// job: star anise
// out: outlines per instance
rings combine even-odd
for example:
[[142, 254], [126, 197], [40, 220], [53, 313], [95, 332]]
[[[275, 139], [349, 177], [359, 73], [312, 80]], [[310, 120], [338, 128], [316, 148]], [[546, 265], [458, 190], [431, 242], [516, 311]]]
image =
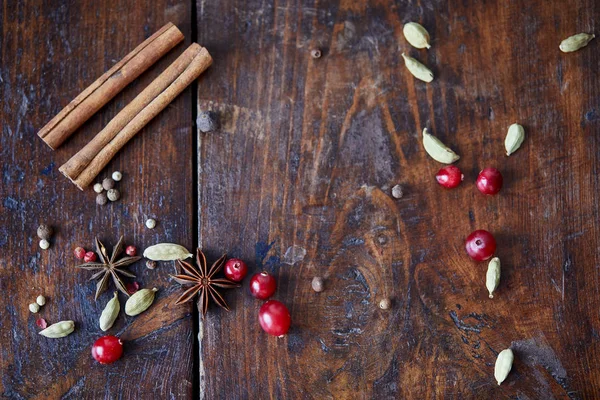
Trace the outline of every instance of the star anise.
[[89, 280], [99, 279], [95, 295], [95, 300], [107, 289], [109, 276], [111, 277], [116, 287], [122, 292], [130, 296], [124, 283], [118, 273], [126, 277], [135, 278], [135, 275], [122, 268], [141, 259], [140, 255], [133, 257], [128, 256], [118, 259], [117, 257], [122, 253], [124, 245], [124, 239], [122, 235], [117, 244], [113, 247], [113, 251], [109, 259], [109, 257], [105, 247], [100, 240], [96, 237], [95, 242], [97, 252], [100, 262], [90, 262], [76, 266], [79, 268], [92, 271], [97, 270], [97, 272], [93, 274]]
[[233, 288], [241, 286], [225, 278], [214, 278], [214, 275], [222, 269], [226, 260], [226, 254], [222, 256], [207, 270], [207, 263], [206, 258], [202, 251], [198, 247], [196, 256], [197, 268], [184, 261], [178, 260], [178, 262], [185, 274], [171, 275], [172, 278], [181, 285], [193, 285], [182, 294], [178, 299], [175, 304], [181, 304], [192, 300], [198, 293], [197, 305], [199, 310], [202, 310], [203, 319], [208, 309], [209, 296], [213, 299], [216, 304], [228, 311], [230, 310], [226, 302], [216, 288]]

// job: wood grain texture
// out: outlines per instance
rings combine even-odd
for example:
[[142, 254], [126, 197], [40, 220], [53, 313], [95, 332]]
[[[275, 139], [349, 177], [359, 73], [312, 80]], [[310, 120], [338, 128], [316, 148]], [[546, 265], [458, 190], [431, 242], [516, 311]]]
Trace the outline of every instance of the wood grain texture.
[[[7, 0], [0, 5], [0, 118], [2, 129], [0, 140], [1, 177], [0, 184], [0, 288], [4, 300], [0, 312], [0, 397], [12, 399], [52, 399], [191, 398], [193, 389], [193, 358], [194, 328], [189, 306], [172, 306], [179, 293], [167, 276], [175, 270], [171, 263], [164, 263], [152, 272], [139, 262], [130, 267], [141, 286], [159, 288], [156, 303], [146, 312], [135, 318], [126, 317], [123, 311], [109, 333], [119, 335], [125, 342], [125, 357], [111, 366], [102, 366], [93, 360], [90, 353], [92, 343], [103, 334], [98, 327], [99, 314], [112, 295], [111, 289], [94, 302], [95, 282], [86, 281], [91, 274], [74, 269], [78, 262], [71, 253], [76, 246], [91, 248], [96, 233], [110, 250], [121, 234], [141, 252], [145, 246], [164, 241], [174, 241], [193, 248], [192, 199], [185, 195], [192, 179], [192, 103], [189, 89], [153, 121], [112, 160], [100, 176], [105, 177], [115, 170], [123, 171], [124, 178], [117, 186], [123, 193], [120, 201], [103, 207], [95, 205], [93, 191], [81, 192], [58, 172], [58, 167], [90, 140], [115, 115], [176, 58], [191, 41], [190, 3], [186, 1], [19, 1]], [[51, 151], [36, 134], [42, 126], [84, 88], [146, 38], [170, 20], [186, 35], [186, 40], [142, 75], [90, 120], [56, 152]], [[66, 338], [53, 340], [38, 336], [36, 317], [26, 307], [40, 292], [49, 299], [39, 314], [51, 323], [70, 318], [76, 322], [76, 331]], [[57, 230], [49, 250], [39, 250], [36, 228], [43, 220]], [[144, 227], [146, 217], [155, 217], [159, 225], [152, 231]], [[121, 304], [124, 308], [125, 297], [120, 295]]]
[[[215, 64], [199, 82], [198, 108], [222, 111], [224, 128], [213, 134], [199, 134], [199, 242], [212, 260], [224, 251], [251, 261], [251, 273], [264, 269], [275, 274], [280, 285], [275, 298], [289, 305], [294, 327], [283, 340], [266, 336], [256, 321], [261, 303], [250, 296], [247, 289], [225, 293], [233, 312], [212, 309], [200, 328], [200, 396], [206, 399], [304, 398], [513, 399], [600, 398], [598, 287], [599, 190], [600, 56], [597, 40], [577, 53], [563, 54], [557, 48], [562, 39], [579, 32], [598, 32], [600, 9], [593, 0], [561, 1], [420, 1], [200, 1], [196, 1], [198, 40], [213, 56]], [[503, 266], [502, 280], [495, 299], [488, 299], [484, 283], [486, 265], [469, 261], [462, 240], [474, 229], [489, 229], [496, 237]], [[466, 181], [456, 190], [444, 191], [432, 178], [441, 165], [427, 157], [419, 141], [424, 126], [458, 152]], [[483, 197], [473, 183], [480, 169], [493, 165], [503, 172], [506, 186], [497, 197]], [[410, 20], [422, 23], [433, 37], [430, 51], [411, 49], [402, 36], [402, 25]], [[497, 352], [513, 347], [517, 360], [506, 382], [498, 387], [492, 376]], [[430, 67], [437, 78], [430, 85], [415, 80], [404, 67], [400, 54], [404, 51]], [[516, 121], [524, 125], [528, 136], [521, 149], [507, 159], [503, 143], [508, 126]], [[326, 291], [316, 294], [309, 286], [313, 275], [326, 277]], [[393, 298], [393, 308], [386, 313], [376, 306], [384, 295]], [[396, 183], [404, 187], [405, 197], [393, 201], [389, 192]], [[313, 47], [324, 51], [320, 60], [309, 57]]]

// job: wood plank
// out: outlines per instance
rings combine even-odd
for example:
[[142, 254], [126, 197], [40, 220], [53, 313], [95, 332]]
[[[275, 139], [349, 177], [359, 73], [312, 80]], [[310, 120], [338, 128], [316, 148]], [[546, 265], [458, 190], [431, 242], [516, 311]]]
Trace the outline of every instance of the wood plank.
[[[293, 321], [292, 331], [282, 340], [266, 336], [256, 321], [261, 303], [250, 296], [247, 289], [225, 293], [233, 312], [227, 313], [213, 307], [200, 327], [200, 398], [417, 398], [600, 398], [598, 294], [598, 196], [600, 55], [597, 40], [578, 53], [564, 54], [557, 49], [561, 40], [575, 33], [597, 31], [600, 9], [590, 0], [533, 2], [521, 1], [405, 2], [382, 1], [288, 1], [274, 2], [229, 0], [217, 2], [196, 1], [198, 41], [209, 49], [216, 62], [199, 84], [198, 108], [221, 110], [224, 121], [220, 133], [199, 134], [199, 240], [212, 260], [225, 251], [250, 261], [252, 273], [264, 269], [275, 274], [280, 285], [275, 297], [289, 305]], [[486, 265], [470, 262], [463, 249], [463, 239], [474, 229], [488, 229], [496, 235], [503, 264], [502, 283], [494, 300], [488, 299], [484, 284]], [[442, 190], [433, 179], [440, 166], [423, 152], [419, 134], [425, 126], [459, 152], [466, 181], [455, 191]], [[480, 168], [493, 165], [503, 172], [506, 185], [498, 197], [482, 197], [473, 185]], [[411, 49], [402, 35], [402, 25], [410, 20], [422, 23], [433, 37], [430, 51]], [[432, 68], [437, 78], [430, 85], [415, 80], [403, 66], [401, 52], [413, 55]], [[513, 347], [517, 360], [506, 382], [498, 387], [492, 376], [497, 352]], [[509, 124], [518, 121], [524, 125], [528, 136], [522, 148], [508, 159], [502, 144]], [[316, 295], [309, 286], [314, 275], [326, 277], [326, 291]], [[385, 295], [393, 298], [393, 308], [385, 313], [376, 306]], [[401, 183], [406, 196], [399, 200], [391, 199], [390, 187]], [[306, 255], [290, 266], [290, 248]], [[312, 47], [324, 51], [321, 59], [310, 58]]]
[[[191, 41], [191, 7], [189, 1], [84, 1], [36, 2], [7, 0], [0, 6], [1, 36], [0, 85], [2, 133], [0, 144], [2, 175], [0, 195], [0, 286], [6, 302], [1, 309], [0, 393], [3, 398], [189, 398], [193, 390], [193, 348], [194, 328], [189, 307], [172, 305], [179, 291], [168, 278], [175, 266], [166, 263], [151, 272], [142, 261], [130, 267], [141, 286], [159, 288], [156, 303], [145, 313], [133, 319], [122, 313], [109, 333], [119, 335], [125, 342], [125, 356], [114, 365], [104, 366], [93, 361], [90, 352], [92, 343], [103, 334], [98, 327], [99, 314], [112, 295], [112, 287], [94, 303], [95, 282], [86, 282], [90, 274], [74, 269], [78, 262], [71, 253], [76, 246], [91, 248], [97, 234], [110, 249], [121, 234], [141, 252], [145, 246], [170, 240], [193, 248], [192, 199], [185, 193], [192, 179], [192, 102], [190, 88], [179, 97], [120, 152], [101, 175], [105, 177], [115, 170], [123, 171], [124, 178], [118, 185], [122, 193], [122, 201], [102, 207], [95, 204], [93, 190], [81, 192], [58, 172], [58, 167], [85, 144], [115, 115], [176, 58]], [[57, 151], [53, 152], [37, 137], [36, 132], [86, 86], [169, 20], [177, 25], [187, 39], [130, 85], [87, 123]], [[76, 322], [76, 332], [63, 339], [47, 339], [38, 335], [34, 315], [28, 311], [28, 306], [41, 292], [49, 299], [39, 314], [51, 323], [70, 318]], [[44, 220], [57, 230], [50, 250], [40, 251], [36, 237], [36, 226]], [[143, 224], [148, 216], [158, 220], [157, 228], [149, 231]]]

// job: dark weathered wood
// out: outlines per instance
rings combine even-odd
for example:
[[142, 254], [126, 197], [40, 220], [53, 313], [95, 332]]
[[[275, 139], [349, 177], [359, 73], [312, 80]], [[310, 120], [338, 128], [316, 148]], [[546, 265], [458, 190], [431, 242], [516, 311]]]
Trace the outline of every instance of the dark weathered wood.
[[[202, 398], [415, 398], [540, 398], [600, 398], [600, 370], [598, 366], [598, 238], [600, 234], [598, 196], [600, 57], [597, 40], [578, 53], [564, 54], [557, 49], [561, 40], [577, 32], [597, 32], [600, 10], [593, 1], [506, 1], [421, 2], [293, 1], [232, 1], [197, 1], [198, 42], [209, 49], [216, 62], [199, 83], [198, 108], [222, 110], [224, 127], [218, 134], [199, 134], [199, 242], [213, 259], [224, 250], [251, 261], [252, 273], [264, 269], [276, 274], [280, 286], [275, 298], [285, 302], [291, 310], [294, 328], [283, 340], [266, 336], [256, 322], [260, 304], [245, 290], [225, 293], [233, 311], [229, 313], [213, 308], [200, 327], [200, 393]], [[486, 264], [470, 262], [463, 249], [463, 240], [474, 228], [494, 232], [503, 264], [502, 282], [495, 299], [488, 299], [484, 284]], [[441, 165], [427, 157], [421, 146], [420, 133], [425, 126], [459, 152], [465, 181], [457, 190], [445, 191], [432, 178]], [[505, 187], [497, 197], [482, 197], [473, 184], [480, 168], [498, 166], [505, 176]], [[432, 34], [431, 51], [411, 49], [402, 36], [402, 25], [409, 21], [421, 22]], [[506, 382], [498, 388], [492, 374], [497, 353], [508, 346], [515, 350], [516, 363]], [[415, 80], [404, 67], [400, 54], [405, 51], [432, 68], [437, 78], [429, 85]], [[521, 150], [507, 159], [502, 144], [509, 125], [516, 120], [526, 126], [527, 138]], [[326, 291], [316, 295], [309, 286], [314, 275], [326, 277]], [[287, 264], [292, 246], [304, 249], [307, 254], [293, 265]], [[385, 313], [376, 306], [383, 295], [393, 298], [393, 308]], [[398, 183], [404, 186], [405, 198], [392, 200], [389, 188]], [[324, 51], [321, 59], [310, 58], [312, 47]]]
[[[143, 287], [159, 287], [157, 301], [147, 312], [135, 318], [127, 317], [123, 312], [109, 333], [118, 335], [126, 342], [124, 358], [111, 366], [101, 366], [90, 355], [91, 344], [103, 334], [98, 327], [98, 318], [104, 306], [112, 296], [112, 287], [94, 303], [95, 282], [86, 282], [91, 273], [76, 271], [72, 250], [79, 245], [91, 248], [96, 234], [111, 248], [121, 234], [141, 252], [144, 247], [162, 241], [174, 241], [193, 248], [192, 200], [188, 193], [192, 179], [192, 113], [190, 88], [179, 97], [116, 156], [100, 176], [105, 177], [115, 170], [123, 171], [124, 179], [117, 185], [122, 192], [122, 200], [104, 207], [96, 206], [92, 189], [81, 192], [58, 172], [58, 167], [78, 150], [179, 55], [191, 41], [189, 1], [33, 1], [6, 0], [0, 7], [0, 107], [2, 176], [0, 186], [0, 287], [4, 304], [0, 309], [0, 397], [13, 399], [28, 398], [51, 399], [190, 398], [193, 390], [193, 357], [194, 329], [189, 307], [172, 305], [178, 294], [167, 275], [175, 270], [171, 262], [162, 264], [154, 271], [147, 270], [142, 260], [131, 267]], [[51, 151], [35, 133], [79, 92], [131, 50], [168, 21], [177, 25], [186, 36], [186, 43], [178, 46], [127, 88], [89, 121], [57, 151]], [[76, 331], [66, 338], [53, 340], [39, 336], [35, 321], [37, 317], [28, 311], [28, 306], [40, 292], [49, 299], [39, 314], [51, 323], [70, 318], [76, 322]], [[36, 227], [44, 220], [57, 230], [49, 250], [39, 250]], [[156, 230], [145, 229], [144, 220], [149, 216], [158, 219]], [[124, 308], [125, 297], [121, 295], [121, 303]]]

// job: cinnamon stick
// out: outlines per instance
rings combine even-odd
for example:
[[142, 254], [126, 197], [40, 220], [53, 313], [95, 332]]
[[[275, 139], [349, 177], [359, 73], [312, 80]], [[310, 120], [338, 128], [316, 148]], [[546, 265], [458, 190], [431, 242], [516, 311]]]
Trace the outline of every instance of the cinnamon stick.
[[168, 23], [147, 39], [100, 77], [73, 100], [37, 133], [53, 150], [57, 148], [69, 137], [86, 121], [125, 87], [185, 38], [175, 25]]
[[204, 71], [212, 64], [212, 58], [206, 49], [194, 42], [189, 48], [127, 106], [109, 122], [105, 128], [90, 142], [63, 165], [58, 169], [81, 190], [88, 186], [121, 148], [151, 120], [157, 115], [179, 94]]

